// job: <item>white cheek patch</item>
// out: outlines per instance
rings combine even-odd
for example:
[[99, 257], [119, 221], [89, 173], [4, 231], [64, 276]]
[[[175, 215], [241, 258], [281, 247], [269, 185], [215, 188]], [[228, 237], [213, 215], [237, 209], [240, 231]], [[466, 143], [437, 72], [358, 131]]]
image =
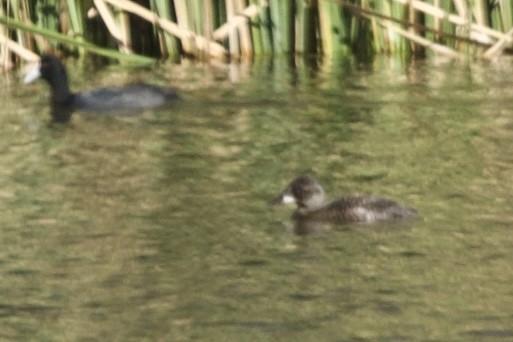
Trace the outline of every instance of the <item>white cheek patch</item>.
[[287, 204], [297, 203], [296, 202], [296, 201], [295, 197], [287, 194], [288, 195], [283, 195], [282, 198], [282, 203]]

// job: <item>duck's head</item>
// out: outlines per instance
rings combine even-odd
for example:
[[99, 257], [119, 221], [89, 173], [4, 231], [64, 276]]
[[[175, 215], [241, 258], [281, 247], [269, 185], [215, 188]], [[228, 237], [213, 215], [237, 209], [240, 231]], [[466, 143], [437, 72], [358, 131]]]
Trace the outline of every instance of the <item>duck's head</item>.
[[299, 177], [292, 181], [289, 185], [280, 195], [280, 196], [273, 201], [275, 203], [285, 203], [283, 204], [296, 203], [300, 209], [301, 208], [314, 209], [320, 207], [325, 204], [326, 196], [322, 187], [316, 179], [309, 175], [305, 175]]
[[40, 78], [47, 80], [51, 84], [53, 85], [57, 83], [67, 83], [67, 76], [66, 71], [63, 65], [56, 56], [48, 54], [42, 55], [40, 61], [37, 66], [29, 71], [25, 76], [23, 82], [26, 84], [31, 83], [35, 81]]
[[23, 82], [26, 84], [31, 83], [40, 78], [45, 79], [50, 85], [52, 89], [52, 102], [66, 103], [69, 102], [72, 95], [69, 88], [67, 74], [65, 68], [58, 58], [54, 55], [46, 54], [41, 57], [39, 64], [28, 72], [25, 76]]

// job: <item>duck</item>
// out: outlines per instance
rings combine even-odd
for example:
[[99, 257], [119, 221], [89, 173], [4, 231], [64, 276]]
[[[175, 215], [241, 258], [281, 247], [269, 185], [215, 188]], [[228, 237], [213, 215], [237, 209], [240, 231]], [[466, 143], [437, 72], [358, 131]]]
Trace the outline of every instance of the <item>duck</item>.
[[22, 83], [29, 84], [41, 78], [45, 80], [49, 83], [51, 90], [51, 113], [53, 121], [61, 122], [65, 122], [69, 121], [73, 112], [77, 110], [88, 112], [106, 112], [135, 113], [147, 109], [161, 107], [178, 98], [177, 92], [173, 89], [144, 83], [137, 83], [116, 87], [109, 87], [101, 88], [75, 93], [70, 90], [67, 73], [65, 67], [55, 55], [49, 54], [45, 54], [41, 56], [39, 64], [25, 75]]
[[328, 201], [325, 191], [319, 182], [312, 175], [302, 175], [293, 180], [281, 194], [271, 202], [287, 204], [295, 203], [297, 208], [292, 217], [296, 220], [305, 221], [315, 221], [337, 223], [370, 223], [401, 220], [415, 217], [418, 215], [416, 209], [401, 205], [394, 201], [389, 199], [371, 196], [363, 196], [363, 195], [343, 197], [336, 199], [332, 201]]

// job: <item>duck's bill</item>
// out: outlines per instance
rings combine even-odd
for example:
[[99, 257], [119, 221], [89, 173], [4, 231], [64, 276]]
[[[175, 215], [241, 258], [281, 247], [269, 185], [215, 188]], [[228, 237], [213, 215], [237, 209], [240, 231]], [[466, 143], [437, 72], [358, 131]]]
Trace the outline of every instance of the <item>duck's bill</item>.
[[40, 68], [39, 62], [38, 64], [31, 68], [25, 75], [23, 79], [23, 83], [26, 84], [32, 83], [41, 77]]
[[271, 200], [270, 203], [270, 204], [274, 205], [285, 204], [291, 204], [296, 203], [296, 201], [295, 197], [291, 195], [286, 193], [282, 193], [277, 197]]
[[289, 194], [284, 194], [281, 196], [281, 200], [283, 204], [292, 204], [296, 203], [296, 201], [295, 197]]

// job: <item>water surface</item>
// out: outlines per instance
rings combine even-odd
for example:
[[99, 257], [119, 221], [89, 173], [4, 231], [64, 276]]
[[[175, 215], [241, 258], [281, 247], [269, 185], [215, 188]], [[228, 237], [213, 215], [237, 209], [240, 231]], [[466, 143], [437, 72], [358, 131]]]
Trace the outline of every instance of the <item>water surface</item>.
[[[22, 87], [14, 75], [0, 77], [0, 214], [0, 340], [120, 340], [204, 341], [255, 340], [391, 341], [404, 340], [513, 340], [513, 271], [512, 256], [513, 131], [511, 60], [505, 59], [494, 65], [426, 62], [407, 65], [385, 58], [370, 65], [341, 61], [291, 67], [283, 61], [259, 61], [252, 65], [209, 66], [190, 64], [163, 66], [153, 71], [102, 70], [92, 73], [70, 65], [72, 87], [76, 90], [143, 79], [178, 88], [183, 98], [169, 108], [146, 112], [140, 117], [114, 118], [74, 115], [70, 126], [49, 126], [48, 87], [43, 83]], [[312, 235], [296, 236], [290, 218], [293, 208], [270, 208], [267, 201], [278, 194], [292, 178], [306, 171], [316, 174], [330, 196], [354, 193], [369, 193], [389, 197], [418, 209], [422, 218], [407, 224], [324, 226]]]

